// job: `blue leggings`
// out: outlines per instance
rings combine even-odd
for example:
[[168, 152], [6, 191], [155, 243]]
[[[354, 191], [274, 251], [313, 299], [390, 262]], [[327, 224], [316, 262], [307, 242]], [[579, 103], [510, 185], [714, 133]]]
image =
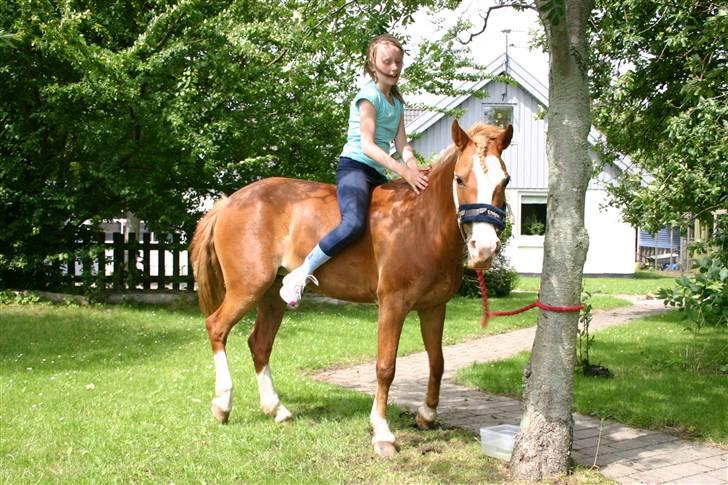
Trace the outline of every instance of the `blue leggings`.
[[337, 191], [337, 197], [342, 221], [318, 243], [320, 248], [327, 256], [333, 256], [350, 243], [358, 238], [366, 229], [372, 192], [375, 187], [387, 182], [389, 180], [373, 168], [365, 164], [346, 157], [341, 157], [336, 173]]

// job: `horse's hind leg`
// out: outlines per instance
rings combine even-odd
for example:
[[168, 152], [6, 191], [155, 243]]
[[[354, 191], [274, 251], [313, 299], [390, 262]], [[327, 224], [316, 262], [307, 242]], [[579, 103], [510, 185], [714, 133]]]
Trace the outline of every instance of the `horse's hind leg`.
[[430, 375], [423, 405], [419, 407], [416, 417], [417, 426], [421, 429], [430, 429], [436, 420], [436, 409], [439, 402], [440, 387], [444, 368], [444, 362], [442, 348], [442, 339], [446, 306], [444, 305], [418, 311], [422, 337], [428, 355]]
[[223, 423], [227, 423], [232, 407], [232, 397], [233, 387], [232, 378], [229, 370], [225, 348], [228, 336], [232, 328], [253, 305], [255, 300], [244, 301], [234, 298], [228, 293], [220, 307], [207, 318], [205, 322], [213, 353], [215, 368], [215, 396], [212, 401], [211, 411], [216, 419]]
[[279, 296], [280, 280], [277, 280], [275, 284], [268, 290], [259, 302], [256, 321], [252, 332], [248, 339], [248, 343], [255, 367], [259, 391], [261, 409], [270, 416], [274, 417], [276, 422], [283, 422], [292, 420], [293, 416], [290, 412], [281, 402], [273, 384], [269, 361], [274, 340], [285, 312], [286, 304]]

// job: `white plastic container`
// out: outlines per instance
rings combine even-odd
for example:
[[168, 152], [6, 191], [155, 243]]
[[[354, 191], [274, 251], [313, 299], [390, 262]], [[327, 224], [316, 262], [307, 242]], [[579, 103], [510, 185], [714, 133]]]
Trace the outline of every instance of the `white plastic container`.
[[481, 446], [482, 450], [485, 455], [504, 460], [510, 460], [514, 444], [515, 436], [519, 430], [519, 426], [505, 424], [488, 427], [484, 427], [480, 429], [481, 441]]

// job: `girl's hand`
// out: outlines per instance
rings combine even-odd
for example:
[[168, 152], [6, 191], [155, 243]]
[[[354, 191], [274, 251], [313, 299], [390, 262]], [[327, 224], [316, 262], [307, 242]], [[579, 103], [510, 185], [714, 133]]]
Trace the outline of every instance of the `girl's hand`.
[[428, 177], [418, 169], [412, 167], [406, 166], [405, 173], [404, 171], [403, 177], [409, 184], [414, 192], [417, 194], [425, 190], [428, 185]]

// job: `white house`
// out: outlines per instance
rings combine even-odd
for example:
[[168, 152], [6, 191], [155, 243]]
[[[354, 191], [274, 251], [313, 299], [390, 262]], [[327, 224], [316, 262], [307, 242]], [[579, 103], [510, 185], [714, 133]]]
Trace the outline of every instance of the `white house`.
[[[503, 54], [488, 65], [488, 71], [493, 76], [507, 74], [516, 81], [517, 86], [484, 79], [474, 87], [485, 92], [483, 97], [469, 96], [443, 98], [436, 103], [437, 108], [449, 109], [460, 108], [465, 112], [459, 119], [460, 125], [466, 128], [479, 121], [502, 125], [513, 124], [514, 136], [510, 146], [503, 154], [511, 179], [506, 195], [514, 235], [505, 250], [518, 273], [536, 274], [541, 272], [544, 240], [543, 231], [546, 219], [546, 199], [548, 187], [548, 165], [546, 155], [546, 121], [539, 115], [548, 104], [548, 89], [546, 83], [532, 75], [510, 56]], [[585, 224], [590, 236], [590, 245], [584, 269], [584, 274], [603, 275], [629, 275], [635, 272], [636, 230], [622, 220], [618, 210], [606, 206], [606, 187], [621, 170], [611, 165], [591, 181], [586, 196]], [[451, 118], [440, 113], [428, 111], [407, 116], [407, 132], [413, 139], [411, 143], [416, 152], [429, 159], [437, 155], [451, 143]], [[589, 139], [593, 145], [598, 135], [593, 129]], [[597, 156], [593, 151], [590, 156], [596, 160]]]

